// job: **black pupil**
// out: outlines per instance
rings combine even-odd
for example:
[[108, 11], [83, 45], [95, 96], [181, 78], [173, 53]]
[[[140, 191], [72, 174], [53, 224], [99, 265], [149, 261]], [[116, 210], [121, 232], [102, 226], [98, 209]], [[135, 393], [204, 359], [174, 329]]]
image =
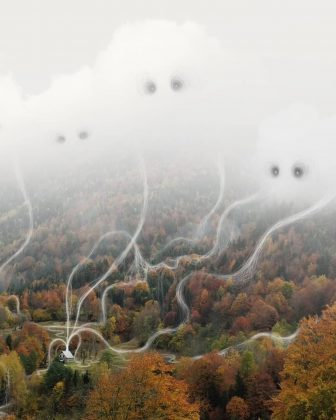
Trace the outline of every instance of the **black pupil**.
[[65, 136], [61, 135], [59, 136], [58, 136], [56, 140], [57, 140], [57, 142], [61, 144], [65, 143], [66, 139]]
[[294, 173], [295, 177], [299, 177], [298, 178], [302, 176], [303, 174], [303, 169], [299, 167], [295, 167], [294, 169]]
[[279, 175], [279, 171], [280, 172], [278, 167], [277, 166], [273, 166], [271, 169], [271, 174], [276, 177], [277, 176]]
[[171, 88], [176, 91], [180, 90], [181, 89], [183, 85], [182, 81], [175, 79], [174, 78], [171, 82]]
[[84, 131], [81, 131], [78, 135], [81, 140], [84, 140], [88, 138], [88, 132]]
[[145, 88], [146, 86], [146, 90], [148, 94], [149, 93], [152, 94], [156, 92], [156, 86], [154, 82], [149, 81], [148, 83], [147, 81]]

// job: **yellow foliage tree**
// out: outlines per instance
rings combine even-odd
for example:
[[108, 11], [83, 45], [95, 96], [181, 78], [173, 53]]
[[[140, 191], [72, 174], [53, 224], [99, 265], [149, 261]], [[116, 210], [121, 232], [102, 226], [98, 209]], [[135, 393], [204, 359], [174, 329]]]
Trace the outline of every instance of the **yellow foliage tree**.
[[4, 379], [8, 377], [9, 395], [10, 400], [16, 403], [20, 408], [24, 405], [26, 401], [27, 393], [26, 381], [24, 369], [16, 352], [12, 350], [8, 355], [4, 354], [0, 356], [0, 374]]
[[336, 419], [336, 304], [324, 310], [321, 317], [310, 317], [301, 322], [299, 335], [296, 340], [288, 349], [282, 374], [281, 391], [273, 401], [273, 418], [279, 420], [301, 420], [314, 419], [325, 420]]

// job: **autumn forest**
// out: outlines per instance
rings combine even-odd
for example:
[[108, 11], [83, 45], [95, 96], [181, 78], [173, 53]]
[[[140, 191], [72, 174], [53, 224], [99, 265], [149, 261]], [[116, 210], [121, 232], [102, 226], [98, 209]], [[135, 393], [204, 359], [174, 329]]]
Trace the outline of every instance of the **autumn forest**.
[[[204, 223], [204, 218], [218, 198], [220, 182], [216, 166], [185, 166], [182, 172], [172, 162], [148, 167], [149, 203], [144, 225], [137, 240], [138, 252], [131, 250], [115, 271], [110, 272], [99, 286], [91, 290], [92, 284], [106, 273], [128, 244], [124, 236], [105, 238], [89, 258], [85, 258], [100, 235], [113, 229], [130, 232], [136, 231], [143, 200], [141, 179], [136, 165], [126, 171], [125, 162], [112, 165], [104, 179], [91, 173], [90, 183], [74, 179], [54, 188], [49, 179], [30, 190], [35, 216], [34, 233], [29, 244], [20, 256], [2, 272], [3, 291], [0, 297], [0, 370], [1, 380], [0, 397], [6, 419], [199, 419], [203, 420], [240, 419], [332, 419], [336, 411], [335, 363], [336, 323], [336, 307], [332, 305], [336, 297], [336, 247], [333, 208], [274, 232], [266, 241], [254, 271], [242, 282], [234, 275], [247, 261], [263, 233], [284, 215], [294, 213], [291, 206], [261, 206], [259, 202], [234, 210], [222, 221], [221, 216], [230, 203], [249, 193], [236, 187], [226, 191], [220, 204]], [[25, 235], [27, 218], [17, 196], [4, 188], [2, 206], [3, 222], [1, 226], [2, 259], [11, 255]], [[70, 325], [75, 323], [75, 312], [82, 295], [86, 296], [78, 315], [78, 325], [83, 329], [69, 341], [69, 350], [75, 357], [75, 362], [60, 361], [64, 345], [56, 340], [65, 335], [67, 282], [73, 269], [82, 260], [72, 279]], [[203, 258], [217, 243], [217, 247], [208, 258]], [[51, 194], [40, 193], [47, 186]], [[88, 324], [97, 334], [85, 329]]]

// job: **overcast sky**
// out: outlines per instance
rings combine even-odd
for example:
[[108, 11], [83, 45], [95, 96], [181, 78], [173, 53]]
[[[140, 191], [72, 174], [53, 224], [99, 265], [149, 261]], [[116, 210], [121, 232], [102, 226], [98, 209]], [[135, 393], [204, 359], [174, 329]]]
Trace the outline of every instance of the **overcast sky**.
[[[125, 22], [161, 18], [180, 21], [190, 20], [206, 25], [208, 32], [221, 38], [222, 44], [257, 52], [273, 68], [285, 73], [302, 72], [307, 68], [309, 76], [326, 78], [321, 69], [331, 75], [336, 71], [336, 1], [329, 0], [169, 0], [0, 0], [0, 73], [11, 72], [22, 86], [25, 93], [36, 93], [46, 88], [52, 76], [61, 73], [72, 73], [83, 65], [91, 65], [99, 51], [105, 49], [111, 39], [115, 28]], [[331, 77], [328, 83], [334, 83]], [[320, 68], [318, 63], [325, 63]], [[293, 71], [292, 63], [296, 64]]]

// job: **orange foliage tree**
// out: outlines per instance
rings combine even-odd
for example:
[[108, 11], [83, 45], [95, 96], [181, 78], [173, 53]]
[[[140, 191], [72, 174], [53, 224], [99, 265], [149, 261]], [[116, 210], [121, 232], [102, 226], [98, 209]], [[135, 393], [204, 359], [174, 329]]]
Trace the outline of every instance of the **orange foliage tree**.
[[242, 398], [235, 396], [231, 398], [231, 399], [227, 405], [226, 408], [227, 413], [230, 417], [230, 419], [235, 420], [243, 420], [248, 418], [250, 414], [249, 408], [247, 403]]
[[133, 357], [125, 369], [117, 373], [105, 372], [100, 376], [94, 389], [90, 394], [86, 412], [86, 419], [90, 420], [103, 419], [107, 420], [138, 419], [195, 420], [199, 419], [199, 410], [197, 404], [189, 402], [186, 384], [172, 375], [172, 367], [166, 364], [159, 354], [146, 354]]
[[212, 352], [197, 360], [182, 358], [177, 365], [177, 370], [178, 376], [184, 378], [188, 384], [191, 397], [196, 401], [200, 401], [200, 410], [203, 417], [207, 418], [208, 413], [220, 410], [220, 404], [227, 399], [230, 393], [235, 388], [237, 374], [241, 363], [240, 355], [236, 352], [231, 352], [225, 358], [214, 352]]
[[310, 317], [302, 321], [298, 338], [288, 349], [282, 374], [281, 391], [273, 401], [273, 419], [292, 419], [336, 419], [336, 304], [322, 312], [322, 317]]

